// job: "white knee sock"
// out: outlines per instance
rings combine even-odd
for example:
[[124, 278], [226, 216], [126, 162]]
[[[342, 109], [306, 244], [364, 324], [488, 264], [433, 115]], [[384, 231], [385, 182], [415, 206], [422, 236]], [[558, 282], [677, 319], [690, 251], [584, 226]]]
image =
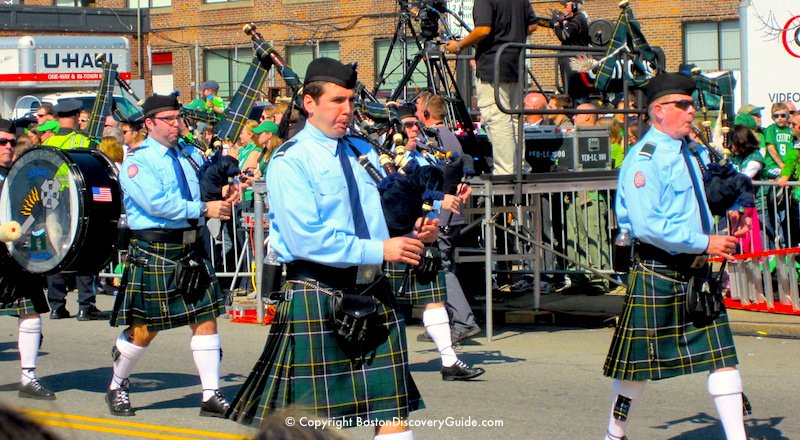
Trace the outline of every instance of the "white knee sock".
[[374, 436], [374, 440], [414, 440], [413, 432], [411, 430], [407, 430], [407, 431], [389, 434], [377, 435]]
[[725, 370], [711, 373], [708, 377], [708, 391], [712, 396], [725, 432], [727, 440], [742, 440], [746, 439], [743, 417], [742, 400], [742, 393], [743, 389], [740, 372], [737, 370]]
[[[625, 381], [614, 379], [612, 383], [612, 390], [611, 413], [607, 432], [605, 440], [621, 440], [625, 435], [628, 421], [634, 405], [643, 393], [647, 381]], [[618, 400], [621, 395], [630, 400], [627, 403], [627, 416], [625, 420], [619, 420], [614, 415]]]
[[21, 376], [21, 381], [22, 385], [27, 385], [30, 381], [36, 377], [35, 370], [37, 363], [38, 353], [41, 337], [42, 321], [40, 316], [35, 318], [18, 318], [18, 348], [20, 356]]
[[114, 390], [119, 389], [122, 384], [131, 374], [136, 363], [141, 359], [144, 354], [146, 347], [137, 346], [129, 342], [124, 332], [122, 332], [116, 342], [116, 347], [119, 352], [118, 358], [114, 361], [113, 368], [113, 377], [109, 389]]
[[202, 400], [205, 402], [213, 396], [215, 391], [219, 389], [220, 352], [221, 343], [219, 334], [211, 335], [196, 335], [191, 338], [191, 348], [193, 356], [200, 378], [203, 390], [203, 396]]
[[452, 366], [458, 359], [452, 347], [452, 343], [449, 323], [449, 319], [445, 306], [440, 308], [426, 309], [423, 313], [423, 322], [428, 333], [440, 352], [443, 367], [447, 367]]

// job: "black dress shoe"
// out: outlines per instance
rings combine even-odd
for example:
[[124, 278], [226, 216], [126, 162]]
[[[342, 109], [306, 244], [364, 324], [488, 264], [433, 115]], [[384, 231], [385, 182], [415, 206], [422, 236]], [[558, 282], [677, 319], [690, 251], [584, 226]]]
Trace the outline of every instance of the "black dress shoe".
[[18, 396], [22, 398], [27, 398], [39, 400], [55, 400], [56, 398], [54, 393], [46, 388], [35, 378], [27, 384], [23, 385], [21, 384], [19, 388]]
[[203, 417], [215, 417], [224, 418], [230, 408], [229, 404], [225, 398], [220, 392], [219, 390], [215, 390], [213, 396], [208, 400], [201, 403], [200, 411], [199, 415]]
[[478, 335], [481, 331], [481, 327], [475, 326], [468, 329], [462, 332], [454, 332], [452, 336], [452, 340], [454, 344], [462, 342], [472, 337]]
[[115, 390], [108, 390], [105, 397], [105, 400], [108, 406], [111, 415], [118, 416], [134, 416], [135, 412], [131, 407], [129, 396], [129, 382], [126, 378], [121, 385], [121, 387]]
[[80, 310], [77, 316], [78, 321], [103, 320], [109, 320], [111, 313], [107, 311], [102, 311], [96, 308], [95, 306], [89, 309]]
[[50, 314], [50, 319], [67, 319], [71, 317], [71, 316], [68, 310], [64, 307], [58, 307], [60, 308], [53, 309]]
[[442, 379], [445, 381], [468, 380], [475, 378], [481, 375], [486, 371], [482, 368], [474, 368], [469, 366], [459, 359], [456, 363], [449, 367], [444, 367], [441, 369]]

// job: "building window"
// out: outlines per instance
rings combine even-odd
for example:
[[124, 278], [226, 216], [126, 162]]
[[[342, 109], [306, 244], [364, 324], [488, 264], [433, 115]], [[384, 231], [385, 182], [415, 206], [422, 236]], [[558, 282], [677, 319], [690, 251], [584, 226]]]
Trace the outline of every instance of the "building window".
[[684, 47], [685, 61], [696, 65], [704, 70], [740, 70], [740, 60], [739, 21], [724, 21], [722, 22], [705, 22], [685, 23], [684, 28]]
[[134, 9], [141, 8], [152, 8], [171, 7], [171, 0], [128, 0], [128, 8]]
[[[55, 6], [60, 7], [90, 7], [95, 4], [95, 0], [55, 0]], [[22, 4], [22, 1], [18, 2]]]
[[218, 95], [225, 100], [229, 100], [236, 91], [246, 75], [253, 58], [253, 53], [252, 46], [229, 49], [207, 50], [204, 53], [204, 76], [205, 80], [214, 80], [218, 82], [220, 86]]
[[[414, 41], [406, 41], [407, 53], [407, 57], [403, 59], [401, 47], [398, 43], [392, 49], [391, 56], [388, 61], [382, 78], [376, 78], [376, 84], [380, 83], [379, 90], [391, 92], [398, 86], [404, 72], [403, 63], [408, 63], [405, 68], [410, 68], [410, 65], [420, 50]], [[386, 62], [389, 51], [391, 40], [375, 40], [375, 73], [376, 77], [381, 73], [380, 70]], [[422, 60], [417, 65], [414, 72], [410, 78], [406, 85], [415, 88], [426, 88], [428, 85], [428, 79], [427, 68]]]
[[339, 42], [319, 42], [318, 44], [286, 46], [287, 61], [302, 83], [304, 79], [307, 68], [311, 61], [315, 59], [314, 52], [318, 46], [318, 57], [325, 57], [339, 60]]

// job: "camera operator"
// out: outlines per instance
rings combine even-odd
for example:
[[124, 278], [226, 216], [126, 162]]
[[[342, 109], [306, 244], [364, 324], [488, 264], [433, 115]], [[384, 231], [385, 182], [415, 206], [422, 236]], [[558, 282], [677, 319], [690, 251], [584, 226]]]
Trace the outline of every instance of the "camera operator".
[[[517, 123], [513, 116], [500, 111], [495, 101], [494, 76], [494, 59], [499, 47], [505, 43], [525, 43], [527, 36], [536, 29], [534, 12], [528, 0], [475, 0], [473, 12], [475, 28], [464, 39], [447, 41], [445, 47], [448, 52], [458, 54], [467, 47], [476, 46], [475, 54], [478, 82], [477, 87], [478, 103], [493, 150], [494, 169], [493, 173], [497, 175], [514, 173], [515, 146], [517, 145]], [[505, 107], [520, 107], [522, 92], [519, 83], [518, 61], [521, 51], [517, 48], [504, 50], [501, 55], [498, 83], [499, 98]], [[512, 98], [517, 104], [511, 105]]]

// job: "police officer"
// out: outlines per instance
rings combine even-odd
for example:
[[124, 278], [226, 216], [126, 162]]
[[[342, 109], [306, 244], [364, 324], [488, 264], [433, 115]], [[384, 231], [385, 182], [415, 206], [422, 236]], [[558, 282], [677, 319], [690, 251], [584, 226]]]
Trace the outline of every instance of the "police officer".
[[135, 365], [159, 331], [188, 325], [192, 331], [190, 347], [199, 373], [203, 391], [200, 416], [223, 417], [229, 406], [225, 398], [219, 391], [220, 338], [217, 332], [216, 319], [224, 310], [223, 294], [199, 241], [203, 217], [230, 219], [232, 194], [228, 199], [206, 202], [200, 200], [199, 178], [193, 166], [202, 163], [200, 151], [188, 146], [179, 151], [179, 105], [174, 95], [155, 95], [144, 101], [143, 110], [148, 136], [139, 147], [129, 151], [123, 163], [120, 177], [128, 223], [132, 236], [120, 291], [111, 320], [113, 326], [127, 326], [116, 341], [112, 381], [105, 397], [111, 414], [117, 416], [134, 416], [128, 393], [129, 377]]
[[[367, 142], [345, 135], [353, 117], [356, 73], [353, 68], [330, 58], [317, 58], [309, 64], [304, 84], [303, 105], [308, 115], [304, 129], [275, 153], [267, 170], [270, 211], [270, 241], [279, 261], [287, 265], [287, 279], [280, 297], [280, 304], [262, 355], [232, 404], [231, 418], [241, 423], [258, 426], [269, 413], [289, 408], [311, 412], [318, 417], [336, 419], [345, 427], [368, 421], [376, 424], [376, 440], [406, 440], [414, 438], [403, 419], [422, 406], [421, 398], [409, 371], [404, 325], [392, 305], [388, 284], [381, 278], [380, 267], [384, 260], [418, 265], [423, 247], [421, 240], [435, 241], [438, 220], [425, 225], [417, 237], [389, 237], [376, 185], [358, 162], [358, 156], [366, 155], [374, 166], [378, 167], [377, 155]], [[377, 313], [387, 326], [388, 335], [364, 353], [354, 355], [336, 335], [329, 319], [334, 295], [341, 291], [354, 293], [366, 291], [380, 302]]]
[[[47, 295], [51, 310], [50, 319], [57, 319], [70, 318], [70, 314], [66, 307], [66, 297], [71, 285], [77, 287], [79, 308], [77, 319], [81, 321], [100, 320], [108, 319], [109, 314], [98, 309], [95, 304], [98, 285], [96, 274], [67, 275], [59, 273], [47, 277], [48, 291]], [[77, 131], [78, 123], [78, 116], [81, 110], [82, 102], [73, 98], [59, 102], [54, 108], [58, 121], [59, 127], [56, 133], [43, 141], [41, 145], [64, 149], [89, 148], [90, 144], [89, 138]]]
[[729, 212], [731, 228], [735, 235], [714, 235], [711, 231], [711, 214], [707, 204], [698, 160], [708, 163], [708, 152], [701, 146], [697, 158], [689, 149], [686, 139], [690, 132], [695, 110], [692, 98], [695, 82], [680, 74], [664, 73], [651, 80], [646, 89], [649, 104], [648, 112], [652, 125], [648, 132], [627, 154], [620, 170], [616, 206], [618, 222], [621, 229], [627, 229], [638, 242], [634, 244], [634, 259], [624, 310], [613, 338], [604, 368], [604, 374], [613, 378], [611, 415], [606, 440], [625, 439], [628, 413], [640, 398], [647, 380], [657, 380], [708, 370], [708, 391], [712, 396], [728, 439], [744, 439], [742, 384], [739, 372], [735, 367], [738, 361], [725, 311], [707, 326], [696, 325], [684, 310], [687, 296], [687, 274], [707, 273], [706, 255], [731, 259], [737, 245], [736, 235], [743, 235], [749, 228], [740, 221], [739, 213]]
[[83, 134], [77, 131], [78, 125], [78, 117], [81, 110], [82, 102], [76, 99], [68, 99], [58, 103], [54, 108], [58, 121], [60, 127], [54, 136], [52, 136], [43, 142], [43, 145], [50, 146], [62, 149], [90, 148], [90, 139]]
[[[56, 400], [55, 394], [40, 383], [36, 375], [36, 368], [42, 328], [41, 313], [47, 313], [49, 309], [41, 284], [41, 279], [22, 271], [7, 253], [6, 247], [3, 243], [0, 247], [0, 315], [18, 316], [18, 347], [20, 356], [21, 380], [18, 395], [23, 398], [29, 398], [41, 400]], [[16, 142], [16, 128], [10, 120], [0, 119], [0, 191], [2, 189], [8, 169], [11, 165]]]

